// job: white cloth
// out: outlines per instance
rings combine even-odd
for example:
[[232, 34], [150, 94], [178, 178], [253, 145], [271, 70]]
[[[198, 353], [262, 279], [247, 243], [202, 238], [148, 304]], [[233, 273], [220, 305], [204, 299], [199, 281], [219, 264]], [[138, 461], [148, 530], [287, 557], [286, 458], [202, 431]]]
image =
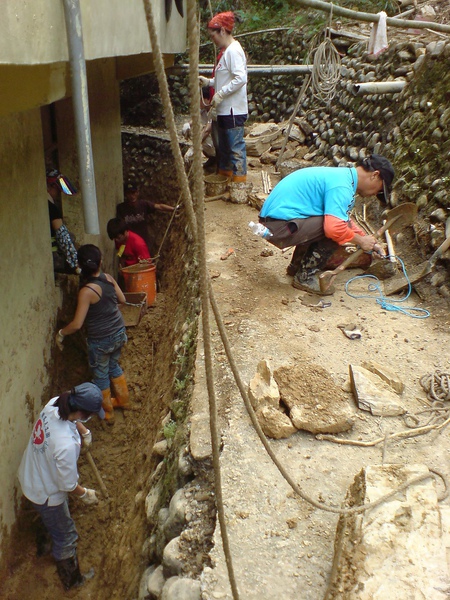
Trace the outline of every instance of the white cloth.
[[74, 422], [60, 420], [58, 413], [58, 408], [52, 405], [57, 397], [50, 400], [41, 412], [35, 424], [27, 447], [22, 458], [18, 474], [23, 493], [30, 500], [36, 504], [43, 504], [48, 500], [48, 506], [56, 506], [66, 501], [67, 493], [74, 490], [78, 483], [77, 461], [80, 453], [81, 439]]
[[215, 77], [211, 82], [216, 92], [223, 92], [224, 98], [217, 108], [217, 116], [232, 115], [241, 115], [248, 114], [247, 91], [247, 66], [246, 57], [241, 45], [238, 41], [234, 40], [226, 49], [222, 55], [215, 69]]
[[386, 22], [387, 18], [387, 14], [383, 11], [378, 13], [379, 19], [377, 23], [373, 23], [370, 34], [368, 48], [368, 53], [376, 56], [388, 48], [387, 33], [387, 26]]
[[[202, 142], [202, 150], [204, 154], [207, 158], [211, 158], [215, 156], [215, 149], [211, 135], [210, 133]], [[210, 121], [208, 109], [204, 108], [200, 110], [200, 117], [202, 126], [204, 130]], [[183, 126], [182, 132], [185, 138], [188, 139], [191, 137], [191, 124], [186, 122]], [[194, 151], [191, 146], [187, 151], [184, 156], [184, 160], [188, 165], [192, 162]], [[203, 138], [203, 131], [202, 136]]]

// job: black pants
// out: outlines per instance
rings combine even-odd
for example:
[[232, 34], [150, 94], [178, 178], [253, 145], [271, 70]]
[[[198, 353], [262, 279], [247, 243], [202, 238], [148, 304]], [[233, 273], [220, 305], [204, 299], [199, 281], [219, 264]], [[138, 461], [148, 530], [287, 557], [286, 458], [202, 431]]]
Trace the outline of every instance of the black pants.
[[293, 246], [304, 245], [308, 245], [313, 242], [318, 241], [326, 237], [323, 228], [323, 216], [304, 218], [287, 221], [281, 220], [274, 220], [262, 218], [258, 219], [274, 234], [270, 238], [266, 238], [267, 241], [281, 249]]

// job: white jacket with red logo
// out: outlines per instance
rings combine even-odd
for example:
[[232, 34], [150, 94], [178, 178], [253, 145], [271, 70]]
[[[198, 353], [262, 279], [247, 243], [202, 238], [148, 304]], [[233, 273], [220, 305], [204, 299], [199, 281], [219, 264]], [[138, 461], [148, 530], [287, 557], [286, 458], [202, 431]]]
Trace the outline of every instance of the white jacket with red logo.
[[67, 497], [67, 493], [72, 491], [76, 488], [78, 481], [77, 461], [80, 453], [81, 439], [74, 422], [61, 420], [58, 413], [58, 408], [53, 405], [57, 397], [50, 400], [41, 412], [35, 424], [27, 447], [22, 458], [18, 473], [19, 479], [24, 495], [35, 504], [43, 505], [48, 499], [48, 506], [56, 506], [63, 503]]

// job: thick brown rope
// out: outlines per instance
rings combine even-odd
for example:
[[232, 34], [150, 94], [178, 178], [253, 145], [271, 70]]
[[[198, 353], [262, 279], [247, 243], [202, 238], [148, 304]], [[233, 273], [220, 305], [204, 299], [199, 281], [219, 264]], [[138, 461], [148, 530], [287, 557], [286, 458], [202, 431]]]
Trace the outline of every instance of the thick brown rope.
[[188, 221], [191, 229], [192, 236], [196, 239], [196, 221], [188, 179], [185, 171], [184, 164], [178, 139], [174, 115], [170, 97], [168, 84], [164, 68], [164, 64], [160, 47], [154, 22], [150, 0], [143, 0], [147, 24], [152, 48], [152, 52], [157, 79], [161, 96], [166, 125], [170, 135], [171, 148], [173, 153], [178, 181], [180, 185], [184, 204], [187, 212]]
[[205, 368], [209, 402], [210, 424], [214, 473], [215, 500], [222, 539], [222, 543], [233, 600], [240, 600], [233, 568], [232, 558], [226, 524], [222, 488], [220, 461], [220, 441], [216, 398], [214, 385], [212, 356], [211, 335], [209, 315], [209, 275], [206, 262], [206, 252], [204, 206], [204, 194], [201, 141], [202, 127], [200, 116], [200, 90], [198, 80], [199, 41], [199, 29], [195, 0], [188, 0], [187, 6], [188, 18], [189, 59], [190, 63], [189, 76], [194, 156], [193, 166], [194, 176], [193, 181], [194, 197], [196, 201], [197, 233], [200, 281], [200, 292], [202, 307], [202, 320]]
[[166, 126], [169, 131], [177, 175], [180, 185], [190, 227], [196, 246], [199, 264], [200, 282], [200, 293], [202, 305], [202, 319], [204, 343], [205, 366], [210, 412], [210, 423], [214, 474], [215, 498], [221, 532], [223, 547], [233, 599], [240, 600], [233, 569], [224, 511], [220, 466], [220, 444], [213, 376], [210, 327], [209, 322], [209, 306], [204, 223], [204, 196], [201, 142], [200, 99], [198, 79], [199, 31], [195, 0], [187, 0], [187, 25], [189, 40], [189, 51], [190, 63], [189, 78], [194, 155], [193, 166], [193, 195], [196, 201], [195, 211], [179, 145], [175, 122], [164, 66], [153, 17], [150, 0], [143, 0], [154, 60], [155, 68], [163, 104]]
[[432, 402], [436, 401], [443, 402], [450, 399], [450, 375], [447, 373], [443, 373], [439, 370], [437, 370], [433, 373], [427, 374], [420, 379], [420, 384], [427, 394], [428, 399]]

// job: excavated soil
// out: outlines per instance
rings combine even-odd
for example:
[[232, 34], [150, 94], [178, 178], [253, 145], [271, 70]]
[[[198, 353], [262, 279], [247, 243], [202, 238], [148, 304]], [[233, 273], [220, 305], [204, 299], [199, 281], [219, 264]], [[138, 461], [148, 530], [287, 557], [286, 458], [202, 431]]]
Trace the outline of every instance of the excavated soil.
[[[94, 567], [96, 576], [80, 590], [70, 592], [67, 597], [80, 598], [133, 598], [138, 584], [142, 559], [140, 553], [147, 532], [143, 504], [135, 499], [156, 465], [151, 456], [151, 449], [158, 433], [157, 426], [168, 411], [164, 396], [170, 392], [172, 383], [170, 373], [159, 354], [164, 336], [164, 315], [170, 311], [170, 298], [161, 292], [155, 305], [149, 309], [138, 327], [128, 329], [129, 341], [123, 353], [122, 364], [128, 376], [137, 411], [116, 411], [116, 423], [111, 427], [96, 419], [89, 422], [93, 437], [92, 455], [103, 479], [110, 496], [110, 502], [101, 497], [98, 484], [86, 459], [82, 455], [79, 461], [80, 483], [97, 490], [100, 501], [97, 507], [85, 507], [77, 501], [71, 501], [71, 511], [80, 537], [78, 551], [82, 572]], [[51, 555], [37, 559], [35, 543], [35, 520], [33, 510], [26, 505], [19, 518], [17, 539], [9, 558], [8, 571], [0, 592], [2, 598], [21, 600], [28, 597], [37, 597], [43, 600], [64, 597]], [[56, 356], [57, 389], [67, 389], [76, 383], [89, 379], [83, 340], [80, 335], [73, 340], [68, 339], [63, 354]]]
[[[360, 271], [346, 271], [337, 278], [337, 290], [329, 307], [306, 306], [315, 298], [293, 288], [285, 270], [291, 257], [251, 234], [247, 222], [257, 219], [258, 210], [247, 205], [236, 205], [220, 201], [205, 203], [208, 270], [237, 364], [246, 383], [253, 377], [259, 360], [266, 359], [276, 368], [301, 364], [301, 389], [326, 371], [354, 408], [356, 423], [349, 437], [362, 440], [404, 427], [400, 418], [381, 419], [356, 409], [348, 385], [348, 365], [370, 360], [391, 366], [407, 386], [403, 399], [412, 413], [427, 404], [418, 379], [433, 370], [449, 371], [448, 301], [437, 295], [428, 278], [417, 285], [406, 306], [427, 308], [431, 315], [426, 319], [382, 309], [373, 298], [366, 298], [366, 284], [356, 281], [349, 296], [344, 283]], [[102, 498], [97, 507], [85, 507], [73, 501], [71, 508], [80, 535], [79, 556], [83, 572], [93, 566], [97, 575], [82, 588], [64, 595], [51, 556], [36, 558], [34, 539], [35, 523], [33, 512], [25, 505], [20, 514], [0, 591], [0, 597], [17, 600], [32, 596], [47, 600], [61, 597], [128, 600], [136, 599], [140, 577], [147, 564], [141, 548], [149, 532], [143, 500], [158, 460], [151, 453], [154, 442], [161, 438], [160, 421], [167, 415], [173, 396], [174, 344], [179, 340], [183, 316], [189, 312], [192, 298], [183, 295], [186, 241], [182, 234], [183, 218], [178, 219], [169, 238], [167, 268], [156, 301], [136, 328], [131, 328], [122, 361], [137, 411], [117, 412], [116, 424], [110, 427], [97, 421], [92, 422], [93, 442], [92, 454], [110, 494], [110, 502]], [[321, 600], [330, 571], [336, 517], [321, 513], [296, 498], [262, 450], [234, 384], [216, 328], [212, 322], [215, 375], [222, 428], [224, 483], [227, 517], [238, 580], [243, 598], [296, 598]], [[321, 442], [302, 430], [286, 440], [272, 442], [281, 459], [316, 499], [339, 504], [360, 466], [381, 461], [381, 448], [358, 449]], [[205, 598], [229, 597], [218, 532], [213, 536], [215, 519], [211, 497], [211, 474], [208, 463], [198, 466], [189, 488], [201, 507], [185, 541], [185, 573], [196, 578], [206, 566]], [[445, 433], [390, 445], [386, 462], [422, 462], [447, 473], [446, 457], [450, 446]], [[63, 353], [55, 355], [53, 394], [89, 378], [83, 338], [78, 335], [68, 339]], [[423, 255], [415, 247], [415, 235], [411, 227], [397, 241], [397, 253], [410, 265], [423, 261]], [[98, 485], [84, 456], [79, 461], [81, 483], [98, 489]], [[363, 335], [358, 341], [346, 338], [338, 324], [355, 323]], [[315, 385], [316, 402], [329, 398], [330, 386]], [[261, 167], [248, 175], [256, 190], [261, 189]], [[377, 229], [376, 209], [367, 215]], [[207, 556], [213, 541], [212, 560]], [[272, 185], [278, 180], [271, 170]], [[275, 597], [266, 590], [277, 590]]]

